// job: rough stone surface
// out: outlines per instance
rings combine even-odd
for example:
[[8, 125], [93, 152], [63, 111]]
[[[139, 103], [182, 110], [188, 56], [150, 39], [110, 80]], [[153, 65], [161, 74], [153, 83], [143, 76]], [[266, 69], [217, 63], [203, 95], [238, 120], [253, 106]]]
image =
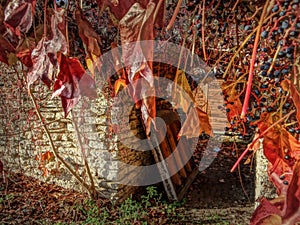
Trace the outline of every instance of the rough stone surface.
[[[261, 198], [261, 197], [265, 197], [271, 199], [276, 197], [277, 196], [275, 187], [274, 186], [271, 182], [266, 174], [267, 174], [268, 161], [264, 155], [263, 153], [262, 144], [262, 138], [260, 141], [260, 148], [256, 153], [256, 165], [255, 182], [256, 186], [255, 191], [255, 199], [257, 200]], [[256, 202], [255, 207], [259, 206], [259, 202]]]
[[[119, 166], [118, 161], [134, 165], [148, 165], [154, 162], [150, 151], [140, 151], [129, 148], [122, 141], [126, 140], [132, 143], [146, 137], [140, 120], [141, 116], [138, 111], [134, 110], [129, 99], [114, 99], [116, 104], [112, 112], [110, 106], [113, 101], [101, 92], [98, 93], [98, 98], [94, 100], [87, 100], [83, 99], [70, 116], [64, 118], [59, 97], [51, 100], [51, 92], [43, 85], [37, 83], [34, 87], [34, 94], [38, 100], [40, 110], [55, 146], [60, 155], [84, 181], [89, 182], [84, 162], [85, 155], [98, 190], [109, 198], [122, 200], [139, 189], [135, 187], [123, 185], [113, 180], [120, 172], [125, 173]], [[0, 157], [6, 169], [24, 173], [48, 182], [53, 182], [64, 187], [79, 190], [83, 190], [82, 186], [54, 156], [49, 140], [36, 114], [25, 85], [26, 75], [21, 73], [17, 74], [14, 70], [1, 64], [0, 89], [1, 87], [0, 98], [1, 103], [0, 112]], [[267, 162], [259, 151], [256, 160], [256, 199], [261, 196], [274, 197], [274, 189], [268, 180], [266, 173]], [[119, 135], [115, 135], [112, 131], [111, 121], [115, 122], [118, 126], [123, 128]], [[198, 90], [197, 100], [205, 99], [205, 92], [210, 90]], [[158, 102], [157, 107], [163, 109], [171, 107], [163, 101]], [[129, 118], [124, 118], [124, 109], [132, 109]], [[140, 179], [136, 174], [128, 174], [128, 179]], [[208, 106], [204, 104], [200, 107], [206, 111]], [[74, 118], [77, 122], [78, 130], [74, 125]], [[120, 114], [123, 120], [118, 120]], [[140, 143], [134, 143], [136, 147]], [[17, 79], [18, 76], [24, 80]], [[50, 156], [46, 155], [51, 152]]]
[[[59, 98], [51, 99], [51, 91], [44, 85], [37, 83], [34, 87], [34, 95], [37, 99], [41, 113], [55, 147], [60, 155], [85, 182], [90, 183], [84, 163], [85, 156], [91, 171], [97, 189], [109, 198], [116, 199], [124, 199], [135, 192], [138, 188], [124, 186], [113, 180], [119, 174], [118, 161], [138, 165], [146, 165], [153, 162], [150, 151], [146, 152], [132, 150], [124, 145], [112, 131], [110, 123], [111, 119], [110, 111], [111, 100], [101, 92], [98, 93], [98, 98], [94, 100], [82, 99], [70, 115], [65, 119]], [[54, 155], [48, 138], [36, 114], [31, 100], [27, 92], [25, 82], [26, 74], [18, 73], [23, 80], [17, 79], [17, 74], [14, 70], [1, 64], [0, 86], [1, 90], [0, 127], [0, 157], [5, 166], [5, 169], [24, 173], [47, 182], [53, 182], [61, 186], [78, 190], [83, 190], [82, 186], [70, 173]], [[136, 113], [131, 113], [130, 118], [136, 126], [127, 128], [126, 133], [143, 134], [143, 128]], [[123, 108], [122, 104], [127, 104], [121, 101], [118, 107]]]

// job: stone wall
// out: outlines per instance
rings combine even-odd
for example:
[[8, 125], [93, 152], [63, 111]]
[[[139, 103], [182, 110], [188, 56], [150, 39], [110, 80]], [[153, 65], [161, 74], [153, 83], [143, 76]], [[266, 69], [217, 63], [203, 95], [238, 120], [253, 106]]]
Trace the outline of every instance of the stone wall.
[[[261, 138], [260, 143], [260, 147], [256, 154], [255, 160], [256, 162], [255, 185], [256, 183], [255, 194], [255, 200], [259, 200], [261, 197], [265, 197], [269, 199], [273, 199], [273, 198], [277, 197], [275, 186], [272, 183], [267, 175], [268, 159], [264, 156], [263, 151], [262, 139]], [[255, 207], [259, 206], [259, 201], [255, 202]]]
[[[98, 191], [109, 198], [122, 200], [135, 192], [138, 187], [120, 184], [116, 179], [121, 174], [128, 179], [142, 179], [143, 177], [136, 173], [131, 173], [119, 166], [119, 162], [139, 166], [153, 164], [153, 158], [150, 151], [143, 152], [131, 149], [119, 140], [118, 136], [113, 133], [110, 124], [112, 113], [109, 106], [113, 103], [108, 93], [99, 91], [97, 99], [93, 100], [82, 99], [72, 114], [65, 119], [59, 98], [51, 99], [51, 91], [47, 89], [45, 85], [37, 84], [34, 88], [34, 95], [38, 100], [40, 111], [48, 128], [55, 147], [61, 156], [83, 180], [90, 183], [84, 163], [84, 158], [86, 158]], [[26, 77], [23, 73], [18, 73], [13, 69], [1, 64], [0, 85], [0, 159], [3, 163], [6, 170], [23, 173], [47, 182], [52, 182], [64, 187], [82, 191], [83, 187], [53, 155], [49, 140], [36, 114], [24, 81]], [[127, 138], [134, 142], [136, 137], [144, 140], [145, 136], [138, 109], [133, 110], [129, 99], [115, 99], [118, 104], [114, 112], [123, 115], [126, 108], [132, 108], [129, 118], [125, 118], [125, 122], [129, 122], [129, 127], [122, 131], [122, 138]], [[256, 199], [261, 196], [274, 197], [274, 189], [268, 180], [266, 169], [267, 163], [260, 150], [256, 158]], [[197, 101], [205, 101], [205, 95], [210, 92], [215, 95], [219, 94], [218, 89], [209, 84], [206, 88], [197, 90], [196, 97]], [[218, 116], [209, 111], [210, 105], [198, 104], [215, 118], [213, 122], [220, 123]], [[157, 106], [158, 110], [172, 107], [161, 100]], [[222, 121], [219, 130], [223, 129], [224, 121]], [[125, 108], [124, 104], [129, 104]]]
[[[51, 99], [51, 92], [44, 84], [36, 84], [34, 88], [34, 95], [37, 99], [38, 105], [55, 147], [60, 155], [85, 182], [90, 183], [84, 162], [86, 158], [92, 174], [97, 190], [108, 198], [117, 199], [125, 198], [134, 192], [138, 187], [121, 185], [114, 179], [121, 169], [117, 166], [119, 161], [136, 165], [146, 165], [153, 162], [151, 152], [144, 152], [132, 150], [121, 143], [111, 130], [109, 106], [111, 102], [108, 93], [98, 92], [98, 98], [94, 100], [82, 99], [72, 114], [65, 119], [59, 98]], [[20, 72], [19, 74], [13, 69], [1, 64], [0, 86], [1, 90], [0, 117], [0, 160], [4, 163], [5, 169], [35, 177], [47, 182], [53, 182], [63, 187], [83, 190], [82, 186], [70, 173], [54, 155], [48, 138], [35, 112], [32, 101], [28, 95], [26, 86], [24, 81], [26, 76]], [[144, 136], [143, 127], [136, 113], [132, 113], [129, 120], [136, 125], [133, 129], [129, 128], [128, 133], [132, 132]]]

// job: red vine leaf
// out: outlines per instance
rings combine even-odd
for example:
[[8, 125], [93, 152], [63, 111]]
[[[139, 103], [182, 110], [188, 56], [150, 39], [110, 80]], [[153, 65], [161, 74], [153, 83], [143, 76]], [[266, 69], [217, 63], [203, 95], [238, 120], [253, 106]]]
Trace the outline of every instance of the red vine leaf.
[[83, 43], [87, 57], [86, 56], [86, 61], [87, 65], [93, 76], [94, 76], [95, 70], [97, 67], [100, 72], [100, 63], [99, 58], [101, 55], [101, 50], [100, 48], [101, 40], [98, 34], [93, 30], [92, 26], [89, 21], [85, 18], [79, 10], [77, 10], [76, 13], [76, 21], [78, 26], [79, 34], [80, 37]]
[[293, 83], [289, 80], [286, 79], [282, 81], [281, 85], [284, 90], [290, 92], [290, 95], [292, 99], [297, 110], [297, 112], [296, 116], [299, 123], [300, 123], [300, 94]]
[[[152, 71], [153, 51], [153, 42], [150, 41], [146, 42], [142, 42], [145, 40], [154, 40], [153, 27], [153, 16], [155, 5], [153, 2], [148, 4], [146, 8], [144, 8], [138, 3], [135, 4], [131, 1], [120, 1], [120, 4], [115, 8], [122, 9], [127, 9], [125, 14], [120, 19], [119, 28], [120, 26], [120, 34], [122, 46], [122, 59], [128, 73], [128, 81], [133, 84], [132, 96], [137, 104], [137, 107], [141, 106], [142, 116], [145, 126], [147, 136], [150, 131], [150, 125], [156, 116], [155, 95], [155, 91], [153, 87], [153, 75]], [[134, 82], [140, 78], [144, 78], [148, 84], [143, 84], [141, 87], [141, 82]], [[119, 16], [117, 11], [112, 10], [115, 16]], [[144, 97], [145, 93], [149, 93], [148, 97]], [[114, 7], [110, 8], [114, 10]], [[142, 101], [136, 101], [138, 99]]]
[[60, 26], [64, 23], [64, 10], [60, 9], [61, 10], [55, 11], [51, 17], [51, 30], [52, 32], [51, 39], [43, 38], [40, 40], [36, 48], [32, 51], [31, 56], [32, 61], [33, 65], [30, 69], [28, 75], [28, 86], [35, 82], [37, 79], [41, 79], [49, 88], [51, 86], [54, 69], [57, 65], [57, 53], [60, 52], [66, 54], [67, 52], [67, 44], [66, 39], [61, 29], [64, 29], [64, 26]]
[[6, 30], [6, 28], [4, 24], [4, 11], [2, 5], [0, 5], [0, 34], [3, 34]]
[[65, 13], [64, 9], [59, 9], [56, 11], [50, 11], [52, 15], [51, 18], [51, 31], [52, 33], [50, 38], [45, 42], [47, 53], [50, 58], [51, 62], [55, 65], [57, 62], [57, 52], [60, 52], [67, 55], [68, 47], [65, 35], [66, 31], [65, 30], [65, 20], [64, 13]]
[[36, 0], [13, 0], [9, 2], [4, 11], [4, 24], [15, 34], [20, 37], [22, 32], [23, 33], [27, 33], [31, 27], [32, 25], [35, 8]]
[[280, 215], [281, 213], [279, 209], [268, 201], [267, 199], [263, 198], [261, 201], [261, 203], [256, 209], [252, 216], [251, 220], [250, 221], [250, 225], [279, 225], [283, 224], [281, 222], [282, 220]]
[[294, 167], [293, 176], [287, 191], [285, 209], [284, 207], [285, 214], [283, 218], [285, 224], [293, 225], [300, 222], [300, 161], [297, 161], [296, 165]]
[[[264, 153], [269, 161], [268, 170], [268, 174], [270, 179], [275, 186], [279, 197], [271, 201], [263, 200], [260, 205], [256, 210], [251, 220], [251, 225], [260, 224], [264, 225], [271, 224], [279, 224], [294, 225], [295, 223], [300, 221], [300, 178], [299, 180], [300, 172], [300, 142], [293, 136], [283, 128], [277, 126], [270, 129], [265, 133], [263, 143]], [[257, 123], [261, 133], [264, 132], [273, 122], [270, 116], [263, 114], [261, 120]], [[283, 83], [284, 88], [286, 88], [288, 83]]]
[[[44, 38], [39, 41], [39, 42], [35, 49], [32, 51], [31, 56], [33, 66], [30, 69], [27, 75], [27, 79], [28, 87], [36, 81], [36, 80], [41, 79], [49, 88], [52, 82], [52, 76], [54, 69], [54, 67], [49, 58], [45, 45], [45, 38]], [[21, 56], [22, 58], [22, 55], [18, 55]]]
[[97, 97], [96, 89], [94, 80], [90, 76], [86, 74], [86, 72], [80, 62], [77, 58], [68, 58], [62, 55], [60, 62], [60, 71], [54, 85], [54, 92], [52, 97], [61, 96], [62, 104], [66, 117], [71, 110], [80, 100], [81, 96], [85, 96], [93, 98]]
[[31, 55], [33, 50], [36, 46], [35, 47], [35, 42], [34, 38], [28, 37], [30, 38], [25, 38], [20, 45], [16, 50], [17, 54], [16, 55], [23, 64], [29, 68], [33, 66], [33, 61], [32, 63]]
[[267, 225], [271, 224], [286, 225], [294, 225], [300, 222], [300, 161], [297, 161], [294, 167], [293, 174], [292, 178], [287, 189], [287, 193], [281, 196], [274, 200], [269, 201], [264, 198], [253, 214], [252, 216], [250, 225]]
[[[263, 143], [264, 153], [270, 163], [268, 170], [269, 175], [271, 180], [275, 186], [278, 194], [286, 194], [288, 186], [284, 185], [282, 180], [280, 180], [280, 176], [284, 175], [285, 181], [289, 182], [292, 178], [294, 162], [295, 160], [299, 160], [300, 156], [300, 143], [288, 132], [284, 129], [278, 130], [272, 129], [265, 134]], [[288, 155], [288, 159], [284, 158]]]
[[15, 51], [15, 49], [9, 41], [5, 39], [1, 34], [0, 36], [0, 61], [6, 63], [7, 65], [9, 64], [8, 61], [9, 55], [10, 53], [14, 53]]

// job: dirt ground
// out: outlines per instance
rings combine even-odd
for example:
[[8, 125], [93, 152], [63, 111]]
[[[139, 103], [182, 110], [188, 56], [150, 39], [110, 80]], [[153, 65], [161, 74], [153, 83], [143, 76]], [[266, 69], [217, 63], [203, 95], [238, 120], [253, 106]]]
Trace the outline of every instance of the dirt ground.
[[[190, 214], [193, 219], [193, 224], [249, 224], [251, 215], [254, 210], [254, 197], [255, 185], [254, 181], [255, 177], [253, 168], [251, 168], [251, 164], [245, 165], [240, 165], [240, 169], [232, 173], [229, 171], [237, 159], [236, 154], [236, 149], [234, 149], [234, 143], [225, 143], [222, 147], [220, 152], [211, 165], [205, 171], [200, 172], [191, 186], [186, 197], [187, 201], [184, 207], [187, 215]], [[237, 149], [239, 154], [245, 149], [246, 144], [239, 144]]]
[[[178, 209], [178, 213], [184, 215], [183, 219], [173, 224], [225, 224], [230, 225], [243, 224], [249, 224], [250, 217], [253, 211], [254, 195], [254, 173], [250, 169], [249, 165], [242, 165], [239, 172], [230, 173], [230, 169], [236, 159], [231, 143], [223, 146], [212, 164], [204, 171], [198, 174], [195, 180], [192, 184], [185, 198], [185, 204]], [[85, 194], [61, 188], [52, 184], [45, 184], [37, 180], [18, 174], [10, 174], [8, 179], [4, 180], [1, 176], [0, 185], [0, 224], [54, 224], [54, 221], [80, 221], [84, 216], [77, 211], [74, 205], [84, 203], [88, 196]], [[108, 200], [100, 199], [99, 206], [108, 204]], [[239, 151], [242, 151], [243, 146], [239, 146]], [[243, 187], [241, 184], [241, 179], [243, 182]]]

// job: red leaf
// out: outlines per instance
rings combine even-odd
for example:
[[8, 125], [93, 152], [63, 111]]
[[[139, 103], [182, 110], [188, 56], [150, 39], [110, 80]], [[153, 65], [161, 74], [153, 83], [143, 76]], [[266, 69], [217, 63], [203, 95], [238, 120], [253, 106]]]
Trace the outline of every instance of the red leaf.
[[[122, 58], [128, 73], [128, 79], [131, 84], [133, 84], [132, 97], [136, 103], [137, 107], [141, 107], [142, 116], [145, 126], [147, 136], [150, 131], [150, 125], [156, 115], [155, 91], [153, 87], [153, 75], [152, 70], [153, 52], [154, 28], [154, 14], [157, 3], [161, 0], [150, 1], [146, 0], [137, 2], [133, 0], [125, 1], [98, 1], [99, 6], [101, 9], [108, 7], [110, 8], [110, 12], [119, 20], [120, 33], [122, 46]], [[144, 78], [148, 83], [142, 86], [140, 82], [134, 82], [140, 78]], [[161, 12], [158, 17], [162, 17]], [[160, 23], [157, 19], [156, 23]], [[142, 41], [147, 40], [147, 43]]]
[[[150, 41], [146, 42], [141, 42], [144, 40], [153, 40], [153, 16], [155, 5], [153, 2], [149, 3], [145, 9], [138, 3], [132, 4], [132, 1], [120, 1], [120, 5], [115, 8], [122, 9], [126, 9], [126, 14], [122, 15], [119, 26], [120, 26], [120, 32], [122, 47], [122, 58], [128, 72], [128, 79], [130, 83], [132, 83], [135, 90], [132, 91], [132, 95], [133, 99], [139, 99], [147, 93], [151, 93], [148, 98], [143, 97], [139, 103], [141, 106], [142, 115], [146, 129], [146, 133], [148, 136], [150, 129], [150, 125], [156, 115], [155, 96], [155, 91], [153, 87], [152, 59], [153, 55], [153, 42]], [[148, 84], [140, 87], [138, 82], [134, 85], [134, 81], [140, 78], [144, 78]], [[116, 17], [120, 16], [117, 11], [112, 11]], [[110, 8], [114, 10], [114, 7]]]
[[275, 224], [282, 225], [280, 224], [287, 225], [294, 225], [300, 222], [300, 161], [298, 161], [295, 166], [293, 171], [293, 175], [288, 187], [287, 193], [275, 199], [270, 201], [263, 199], [260, 204], [255, 211], [252, 216], [250, 225], [254, 225], [258, 224], [263, 225]]
[[57, 52], [66, 53], [67, 51], [67, 43], [64, 35], [61, 30], [60, 25], [64, 23], [63, 15], [65, 10], [61, 9], [57, 11], [54, 11], [51, 17], [51, 21], [52, 39], [46, 39], [45, 37], [40, 40], [36, 48], [32, 52], [31, 56], [33, 64], [33, 67], [29, 70], [28, 77], [28, 86], [35, 82], [37, 79], [41, 79], [49, 88], [51, 84], [54, 66], [57, 66]]
[[284, 224], [288, 224], [293, 225], [300, 222], [300, 161], [298, 161], [295, 166], [294, 168], [292, 180], [291, 180], [287, 191], [286, 202], [284, 210], [285, 210], [285, 214], [283, 218]]
[[51, 62], [49, 57], [48, 56], [47, 51], [45, 47], [45, 40], [44, 38], [39, 41], [39, 42], [36, 48], [33, 50], [31, 55], [33, 66], [29, 71], [27, 75], [27, 79], [28, 87], [36, 81], [36, 80], [41, 79], [49, 88], [52, 82], [52, 76], [54, 68], [53, 64]]
[[21, 33], [27, 33], [31, 27], [32, 25], [35, 8], [36, 0], [13, 0], [9, 2], [4, 11], [4, 17], [5, 15], [4, 21], [5, 25], [14, 33], [18, 36], [21, 36]]
[[[268, 130], [268, 131], [264, 136], [263, 146], [265, 155], [270, 162], [268, 168], [268, 172], [270, 179], [276, 187], [277, 193], [281, 196], [269, 202], [265, 199], [257, 209], [253, 215], [251, 224], [260, 224], [264, 225], [271, 224], [276, 224], [275, 221], [279, 224], [293, 225], [300, 221], [300, 178], [299, 180], [300, 172], [300, 142], [283, 128], [278, 126]], [[270, 117], [264, 115], [258, 123], [258, 126], [261, 132], [265, 131], [273, 122]], [[259, 215], [266, 212], [266, 208], [270, 209], [270, 206], [272, 209], [263, 217]], [[287, 83], [283, 83], [285, 89]], [[279, 209], [279, 213], [275, 211]]]
[[48, 40], [46, 44], [48, 54], [50, 53], [54, 55], [54, 58], [50, 58], [53, 63], [56, 63], [56, 53], [59, 52], [64, 53], [62, 54], [67, 54], [68, 47], [65, 35], [66, 31], [65, 30], [65, 18], [64, 16], [65, 10], [61, 8], [62, 9], [57, 9], [57, 11], [50, 11], [51, 15], [52, 13], [51, 20], [51, 28], [52, 34], [50, 38], [46, 40]]
[[61, 96], [62, 104], [66, 117], [71, 110], [78, 102], [80, 100], [81, 96], [85, 96], [93, 98], [97, 97], [96, 89], [94, 80], [88, 75], [86, 73], [80, 62], [77, 58], [68, 58], [62, 55], [60, 63], [60, 72], [56, 81], [54, 85], [54, 92], [52, 97]]
[[[268, 201], [267, 199], [263, 198], [261, 201], [261, 203], [256, 209], [252, 216], [251, 220], [250, 221], [250, 225], [266, 225], [273, 224], [269, 222], [271, 221], [269, 220], [278, 221], [278, 215], [281, 222], [280, 216], [279, 216], [281, 213], [279, 209]], [[275, 225], [279, 225], [282, 223], [273, 223]], [[272, 218], [273, 216], [273, 220]]]
[[77, 10], [76, 13], [76, 21], [78, 26], [79, 34], [80, 37], [83, 43], [87, 57], [86, 56], [87, 65], [93, 76], [94, 76], [95, 70], [97, 67], [100, 72], [100, 63], [99, 58], [101, 55], [101, 50], [100, 48], [101, 40], [98, 34], [93, 30], [92, 26], [88, 20], [83, 16], [79, 10]]
[[14, 53], [15, 51], [15, 50], [11, 43], [5, 39], [1, 34], [0, 36], [0, 61], [6, 63], [8, 66], [8, 54], [10, 53]]
[[[267, 158], [272, 166], [269, 166], [268, 171], [271, 180], [276, 187], [278, 194], [286, 194], [287, 190], [287, 186], [282, 183], [284, 182], [278, 178], [285, 173], [285, 179], [289, 183], [292, 177], [293, 171], [294, 160], [299, 160], [300, 154], [300, 143], [288, 132], [284, 129], [277, 130], [274, 128], [265, 134], [263, 142], [264, 153]], [[287, 155], [291, 158], [288, 160], [284, 158]]]
[[0, 7], [0, 34], [3, 34], [6, 30], [6, 28], [4, 24], [4, 10], [1, 4]]
[[135, 0], [119, 1], [101, 0], [97, 0], [97, 2], [99, 6], [100, 9], [105, 9], [103, 8], [109, 7], [110, 10], [118, 20], [121, 20], [123, 18], [130, 8], [135, 2]]
[[25, 66], [29, 68], [33, 66], [33, 63], [31, 57], [32, 51], [29, 49], [22, 49], [24, 50], [19, 50], [17, 54], [16, 55], [19, 59]]

